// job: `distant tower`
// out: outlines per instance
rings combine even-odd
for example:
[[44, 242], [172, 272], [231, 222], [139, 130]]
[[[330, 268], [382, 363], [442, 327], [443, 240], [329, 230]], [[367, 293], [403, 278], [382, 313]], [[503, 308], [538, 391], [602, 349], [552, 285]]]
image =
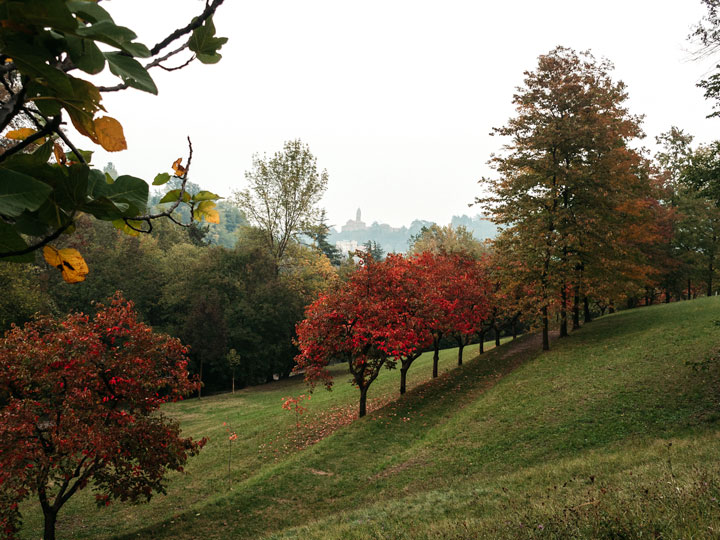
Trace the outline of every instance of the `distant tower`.
[[361, 222], [361, 210], [362, 209], [358, 208], [356, 214], [356, 222]]

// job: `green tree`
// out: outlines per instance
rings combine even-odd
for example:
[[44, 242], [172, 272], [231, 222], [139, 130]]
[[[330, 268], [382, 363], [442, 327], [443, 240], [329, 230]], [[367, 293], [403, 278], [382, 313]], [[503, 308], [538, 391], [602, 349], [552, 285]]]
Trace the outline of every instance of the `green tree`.
[[429, 251], [435, 254], [459, 254], [468, 255], [474, 259], [478, 259], [487, 251], [483, 243], [475, 239], [472, 233], [465, 226], [461, 225], [454, 227], [452, 225], [440, 226], [434, 224], [428, 227], [423, 227], [420, 232], [412, 238], [409, 253], [414, 254], [419, 254], [426, 251]]
[[327, 171], [318, 172], [316, 159], [310, 151], [309, 146], [298, 139], [285, 142], [283, 150], [275, 153], [272, 157], [253, 155], [253, 169], [244, 174], [250, 187], [234, 193], [234, 201], [245, 214], [251, 223], [263, 231], [265, 244], [279, 267], [289, 243], [297, 238], [302, 232], [311, 230], [321, 216], [320, 212], [316, 206], [327, 187], [328, 177]]

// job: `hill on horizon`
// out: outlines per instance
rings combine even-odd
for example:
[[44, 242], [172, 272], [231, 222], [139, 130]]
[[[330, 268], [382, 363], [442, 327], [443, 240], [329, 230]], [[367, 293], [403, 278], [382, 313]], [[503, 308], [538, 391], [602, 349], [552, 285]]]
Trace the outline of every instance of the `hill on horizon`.
[[[423, 227], [428, 227], [436, 223], [432, 221], [418, 219], [414, 220], [409, 226], [393, 227], [387, 224], [375, 222], [368, 226], [361, 220], [361, 210], [359, 208], [355, 219], [348, 220], [338, 231], [336, 227], [331, 227], [328, 241], [339, 248], [343, 254], [349, 251], [353, 251], [368, 241], [376, 242], [385, 252], [405, 253], [408, 249], [412, 238], [420, 232]], [[452, 217], [450, 225], [454, 227], [464, 226], [477, 240], [493, 239], [497, 234], [497, 227], [483, 216], [478, 214], [472, 217], [465, 215]]]

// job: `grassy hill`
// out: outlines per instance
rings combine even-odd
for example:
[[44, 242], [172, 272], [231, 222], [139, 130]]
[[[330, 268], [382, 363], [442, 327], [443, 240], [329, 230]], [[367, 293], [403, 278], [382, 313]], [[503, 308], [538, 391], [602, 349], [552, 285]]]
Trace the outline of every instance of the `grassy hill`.
[[[166, 496], [155, 497], [148, 506], [119, 505], [98, 511], [91, 507], [91, 494], [81, 494], [60, 512], [58, 538], [368, 538], [385, 539], [408, 538], [716, 538], [720, 536], [720, 366], [714, 361], [707, 370], [696, 370], [687, 364], [712, 357], [720, 343], [720, 298], [709, 298], [624, 312], [599, 319], [566, 339], [552, 342], [553, 351], [541, 354], [533, 336], [524, 337], [455, 368], [455, 350], [443, 351], [443, 376], [427, 384], [432, 360], [426, 356], [417, 361], [409, 373], [410, 393], [397, 400], [398, 373], [385, 371], [371, 389], [370, 415], [353, 423], [358, 392], [348, 384], [342, 366], [337, 366], [335, 391], [316, 390], [297, 433], [293, 414], [280, 408], [282, 397], [306, 392], [300, 381], [288, 381], [226, 395], [174, 404], [166, 410], [181, 421], [186, 434], [211, 437], [206, 449], [190, 464], [186, 474], [173, 476]], [[41, 527], [38, 514], [26, 508], [25, 538], [39, 538]], [[238, 433], [238, 440], [230, 444], [223, 421]], [[320, 441], [301, 449], [306, 440]]]

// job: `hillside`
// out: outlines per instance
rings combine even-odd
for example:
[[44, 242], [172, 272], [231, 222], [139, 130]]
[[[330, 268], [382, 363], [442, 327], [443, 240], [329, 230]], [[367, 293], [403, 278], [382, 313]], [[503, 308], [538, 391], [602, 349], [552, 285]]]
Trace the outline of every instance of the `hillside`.
[[[708, 358], [717, 348], [720, 330], [714, 323], [720, 311], [720, 298], [711, 298], [622, 312], [597, 320], [565, 340], [552, 342], [553, 351], [541, 354], [529, 335], [453, 370], [455, 350], [443, 351], [441, 378], [425, 385], [431, 364], [428, 356], [419, 359], [409, 373], [410, 393], [396, 402], [398, 374], [387, 370], [371, 389], [370, 415], [345, 426], [354, 413], [357, 395], [338, 365], [334, 392], [316, 391], [308, 405], [301, 439], [319, 438], [336, 427], [345, 425], [310, 448], [294, 448], [295, 424], [291, 413], [280, 408], [282, 397], [306, 392], [299, 380], [173, 405], [167, 412], [180, 419], [187, 434], [212, 438], [184, 475], [173, 477], [167, 495], [140, 507], [120, 505], [98, 511], [90, 508], [91, 494], [83, 494], [60, 512], [58, 538], [515, 538], [613, 537], [716, 538], [720, 529], [720, 472], [717, 460], [720, 450], [720, 370], [716, 362], [701, 372], [686, 364]], [[38, 538], [39, 516], [26, 510], [24, 538]], [[237, 442], [230, 444], [223, 421], [239, 434]]]

